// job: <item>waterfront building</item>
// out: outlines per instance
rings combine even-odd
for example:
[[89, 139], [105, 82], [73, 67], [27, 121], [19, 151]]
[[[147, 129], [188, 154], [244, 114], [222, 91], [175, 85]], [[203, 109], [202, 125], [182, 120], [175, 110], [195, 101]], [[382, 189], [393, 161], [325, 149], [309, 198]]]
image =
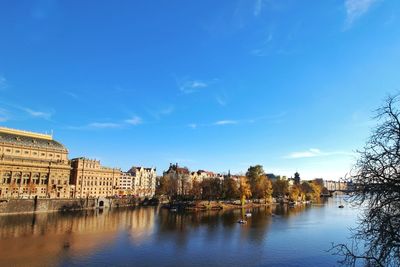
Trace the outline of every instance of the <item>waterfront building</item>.
[[348, 190], [348, 186], [347, 182], [341, 181], [324, 180], [323, 182], [325, 187], [330, 191], [344, 191]]
[[155, 195], [156, 183], [157, 178], [156, 169], [154, 168], [139, 167], [133, 166], [127, 173], [131, 174], [132, 180], [132, 188], [134, 195], [141, 197], [152, 197]]
[[169, 169], [163, 173], [164, 176], [168, 176], [173, 180], [177, 182], [177, 194], [180, 195], [187, 195], [192, 187], [192, 182], [191, 178], [190, 173], [187, 167], [179, 167], [177, 162], [176, 164], [170, 164]]
[[71, 195], [76, 198], [99, 197], [103, 197], [112, 196], [117, 193], [118, 184], [122, 173], [120, 169], [101, 166], [100, 161], [93, 159], [88, 159], [83, 157], [71, 159], [71, 178], [70, 183], [75, 185], [75, 189]]
[[54, 140], [52, 135], [38, 133], [0, 127], [0, 198], [68, 198], [70, 194], [69, 180], [71, 168], [68, 162], [68, 150], [60, 143]]
[[191, 172], [190, 176], [192, 183], [196, 180], [196, 181], [201, 183], [204, 179], [218, 178], [219, 179], [223, 180], [224, 178], [224, 176], [220, 174], [209, 171], [201, 170], [199, 170], [195, 172]]
[[134, 177], [131, 173], [127, 172], [122, 172], [120, 178], [119, 176], [118, 189], [118, 195], [133, 195], [135, 194], [134, 187]]

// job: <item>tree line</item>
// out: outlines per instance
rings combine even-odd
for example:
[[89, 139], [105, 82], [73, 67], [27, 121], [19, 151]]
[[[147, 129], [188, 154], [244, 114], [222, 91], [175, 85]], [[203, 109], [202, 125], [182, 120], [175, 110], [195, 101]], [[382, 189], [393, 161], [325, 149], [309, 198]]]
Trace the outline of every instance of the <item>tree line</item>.
[[311, 181], [302, 181], [296, 180], [296, 183], [290, 186], [289, 181], [285, 179], [274, 179], [272, 182], [265, 173], [261, 165], [249, 166], [245, 175], [237, 176], [226, 175], [224, 179], [216, 178], [208, 178], [200, 181], [195, 178], [191, 182], [189, 175], [178, 175], [164, 174], [160, 179], [157, 186], [156, 194], [166, 196], [171, 200], [236, 200], [240, 199], [243, 205], [247, 199], [251, 199], [268, 203], [274, 198], [278, 201], [304, 201], [318, 199], [325, 190], [322, 179], [318, 179]]

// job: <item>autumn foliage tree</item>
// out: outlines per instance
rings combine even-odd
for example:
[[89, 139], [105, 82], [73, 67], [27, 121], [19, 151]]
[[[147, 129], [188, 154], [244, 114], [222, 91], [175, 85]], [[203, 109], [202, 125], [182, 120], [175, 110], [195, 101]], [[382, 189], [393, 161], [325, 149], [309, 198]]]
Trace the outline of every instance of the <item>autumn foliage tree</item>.
[[255, 166], [251, 166], [249, 167], [247, 173], [246, 171], [246, 176], [249, 182], [252, 195], [253, 198], [260, 199], [264, 198], [266, 203], [272, 196], [272, 186], [271, 182], [266, 175], [261, 165], [257, 165]]
[[227, 199], [238, 199], [240, 196], [239, 187], [236, 181], [232, 178], [228, 178], [224, 180], [224, 197]]
[[247, 198], [251, 197], [252, 195], [251, 189], [250, 185], [246, 176], [241, 176], [240, 179], [240, 184], [239, 188], [241, 204], [243, 206], [245, 203]]

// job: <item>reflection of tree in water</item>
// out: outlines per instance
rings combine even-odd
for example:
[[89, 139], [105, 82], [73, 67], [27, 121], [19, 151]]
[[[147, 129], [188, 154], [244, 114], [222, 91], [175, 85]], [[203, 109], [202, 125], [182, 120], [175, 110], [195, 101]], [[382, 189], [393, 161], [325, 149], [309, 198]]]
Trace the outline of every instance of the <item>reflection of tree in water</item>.
[[288, 205], [276, 205], [275, 209], [274, 210], [274, 214], [286, 218], [297, 216], [312, 208], [321, 208], [324, 206], [320, 205], [297, 205], [293, 207], [289, 207]]
[[[210, 211], [177, 213], [166, 210], [162, 210], [159, 215], [158, 240], [161, 243], [165, 238], [165, 236], [172, 236], [180, 246], [186, 246], [190, 236], [198, 234], [203, 236], [209, 242], [213, 242], [223, 238], [223, 241], [228, 243], [233, 242], [241, 242], [242, 239], [250, 239], [253, 241], [260, 242], [265, 239], [264, 236], [267, 232], [269, 226], [271, 222], [272, 209], [268, 207], [252, 209], [253, 216], [248, 219], [248, 224], [244, 225], [237, 224], [237, 221], [242, 217], [242, 213], [240, 209], [225, 211]], [[237, 235], [235, 233], [239, 233], [239, 240]], [[235, 238], [238, 240], [233, 240]]]

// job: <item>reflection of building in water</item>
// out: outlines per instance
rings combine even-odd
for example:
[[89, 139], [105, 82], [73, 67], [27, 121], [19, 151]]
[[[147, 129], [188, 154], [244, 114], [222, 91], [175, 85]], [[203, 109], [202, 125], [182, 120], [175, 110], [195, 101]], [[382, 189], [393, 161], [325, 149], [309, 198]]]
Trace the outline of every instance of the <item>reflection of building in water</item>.
[[154, 230], [155, 212], [155, 208], [143, 208], [133, 210], [125, 209], [123, 210], [99, 213], [99, 211], [89, 211], [66, 214], [53, 213], [32, 215], [4, 216], [0, 217], [0, 252], [1, 266], [26, 266], [27, 261], [32, 266], [52, 266], [56, 265], [61, 253], [67, 253], [72, 257], [77, 258], [89, 255], [114, 242], [118, 235], [118, 231], [125, 228], [130, 234], [131, 240], [135, 245], [143, 242], [150, 237]]
[[68, 162], [68, 150], [60, 143], [54, 140], [51, 135], [37, 133], [17, 130], [0, 127], [0, 197], [23, 198], [28, 198], [36, 196], [40, 198], [44, 198], [48, 197], [55, 198], [68, 198], [70, 195], [69, 183], [70, 173], [70, 166]]
[[102, 197], [111, 196], [115, 194], [115, 190], [119, 181], [121, 174], [121, 170], [116, 168], [111, 168], [105, 167], [100, 165], [100, 161], [96, 160], [88, 159], [82, 157], [80, 158], [76, 158], [71, 160], [72, 171], [71, 172], [71, 184], [75, 184], [75, 190], [73, 193], [73, 197], [79, 198], [94, 197]]
[[154, 229], [155, 213], [155, 209], [146, 209], [136, 209], [133, 213], [127, 214], [126, 223], [130, 229], [130, 236], [134, 244], [139, 245], [150, 237], [153, 233]]
[[[56, 213], [30, 215], [10, 216], [6, 216], [0, 217], [0, 257], [2, 266], [26, 266], [27, 261], [32, 266], [52, 266], [56, 265], [61, 252], [66, 251], [74, 257], [79, 257], [87, 255], [100, 249], [104, 246], [114, 242], [119, 228], [127, 225], [127, 214], [133, 214], [126, 209], [124, 212], [109, 212], [99, 213], [95, 211], [89, 211], [76, 213], [72, 213], [67, 215]], [[143, 224], [147, 223], [153, 225], [148, 221], [144, 221]]]

